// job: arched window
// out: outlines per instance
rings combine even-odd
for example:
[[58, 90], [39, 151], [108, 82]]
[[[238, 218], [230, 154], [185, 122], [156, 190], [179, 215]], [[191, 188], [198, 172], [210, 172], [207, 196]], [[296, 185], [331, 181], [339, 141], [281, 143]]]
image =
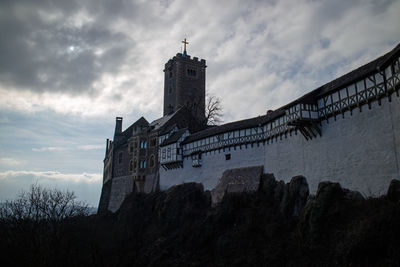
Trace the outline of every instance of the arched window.
[[136, 170], [137, 166], [137, 162], [135, 158], [133, 162], [133, 169]]

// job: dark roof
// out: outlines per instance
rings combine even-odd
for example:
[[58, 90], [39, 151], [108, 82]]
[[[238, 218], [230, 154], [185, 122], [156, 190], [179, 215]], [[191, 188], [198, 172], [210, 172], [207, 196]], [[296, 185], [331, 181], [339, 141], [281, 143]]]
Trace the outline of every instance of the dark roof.
[[182, 143], [183, 144], [189, 143], [197, 140], [212, 136], [231, 131], [237, 130], [244, 129], [257, 126], [262, 125], [279, 117], [285, 114], [284, 109], [279, 111], [275, 111], [265, 115], [252, 118], [238, 121], [225, 124], [218, 126], [212, 127], [202, 131], [193, 134], [187, 137]]
[[192, 114], [190, 110], [185, 106], [183, 106], [171, 115], [167, 122], [164, 123], [162, 127], [160, 127], [159, 131], [159, 135], [163, 135], [168, 133], [169, 131], [175, 127], [182, 128], [188, 128], [192, 132], [200, 130], [198, 129], [203, 129], [201, 125]]
[[169, 137], [163, 141], [160, 145], [160, 147], [168, 145], [174, 143], [176, 143], [182, 136], [187, 130], [187, 128], [183, 128], [175, 132]]
[[114, 138], [114, 148], [116, 148], [120, 146], [124, 143], [132, 136], [133, 128], [136, 126], [140, 126], [140, 125], [144, 126], [148, 126], [149, 124], [149, 123], [143, 116], [140, 118], [125, 130], [121, 133], [117, 134]]
[[226, 132], [253, 127], [258, 125], [262, 125], [279, 117], [285, 114], [285, 110], [291, 106], [300, 103], [315, 103], [318, 97], [332, 92], [364, 78], [381, 69], [386, 68], [390, 64], [392, 59], [400, 55], [400, 42], [394, 49], [382, 56], [369, 63], [366, 64], [322, 86], [314, 90], [266, 115], [229, 123], [219, 126], [214, 127], [198, 132], [187, 137], [182, 143], [183, 144], [189, 143], [193, 141], [220, 134]]

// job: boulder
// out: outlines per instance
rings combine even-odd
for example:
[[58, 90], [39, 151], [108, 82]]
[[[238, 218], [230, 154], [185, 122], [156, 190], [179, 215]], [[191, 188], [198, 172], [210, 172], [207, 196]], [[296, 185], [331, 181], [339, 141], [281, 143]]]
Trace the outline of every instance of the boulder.
[[280, 203], [280, 211], [284, 214], [288, 216], [298, 216], [305, 205], [307, 201], [309, 194], [309, 189], [307, 181], [304, 176], [294, 176], [291, 180], [285, 187], [284, 193], [282, 199]]
[[212, 204], [215, 205], [221, 201], [226, 193], [247, 192], [257, 191], [259, 187], [261, 175], [263, 174], [263, 166], [253, 166], [249, 167], [230, 169], [225, 171], [216, 187], [211, 191], [212, 200]]
[[353, 191], [348, 189], [343, 188], [342, 190], [343, 190], [345, 198], [351, 200], [356, 201], [360, 201], [365, 200], [365, 199], [361, 193], [357, 191]]
[[273, 174], [263, 174], [261, 177], [259, 191], [266, 195], [270, 197], [279, 208], [280, 212], [288, 216], [299, 216], [300, 212], [305, 205], [307, 201], [309, 194], [309, 189], [308, 184], [304, 176], [296, 176], [292, 178], [290, 182], [286, 184], [282, 181], [276, 181]]
[[400, 199], [400, 181], [395, 179], [393, 179], [390, 183], [387, 193], [387, 199], [392, 200], [390, 201], [398, 202]]

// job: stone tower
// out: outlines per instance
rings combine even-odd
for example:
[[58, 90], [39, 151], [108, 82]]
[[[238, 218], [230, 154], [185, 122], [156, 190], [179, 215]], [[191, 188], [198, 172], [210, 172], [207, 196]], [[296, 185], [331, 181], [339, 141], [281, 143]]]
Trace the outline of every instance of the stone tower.
[[185, 48], [183, 54], [179, 53], [171, 59], [165, 64], [164, 75], [164, 107], [163, 112], [164, 116], [174, 112], [182, 106], [187, 106], [194, 116], [201, 122], [203, 122], [205, 117], [205, 90], [206, 68], [206, 61], [203, 59], [200, 60], [196, 57], [190, 58], [192, 57], [186, 53], [186, 40], [185, 38]]

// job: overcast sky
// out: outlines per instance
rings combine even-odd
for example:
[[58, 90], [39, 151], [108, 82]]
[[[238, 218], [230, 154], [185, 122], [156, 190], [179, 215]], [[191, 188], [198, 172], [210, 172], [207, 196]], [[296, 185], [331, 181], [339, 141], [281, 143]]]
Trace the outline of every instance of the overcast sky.
[[369, 0], [285, 1], [209, 1], [167, 0], [163, 1], [95, 0], [1, 0], [0, 6], [0, 200], [14, 198], [20, 189], [26, 189], [33, 183], [75, 191], [78, 197], [93, 206], [98, 206], [101, 187], [105, 140], [113, 136], [115, 116], [124, 116], [124, 129], [141, 116], [150, 121], [162, 116], [163, 86], [163, 65], [181, 49], [181, 40], [187, 37], [189, 55], [207, 59], [207, 91], [222, 99], [225, 122], [264, 114], [269, 109], [274, 109], [331, 80], [382, 55], [400, 42], [400, 1]]

